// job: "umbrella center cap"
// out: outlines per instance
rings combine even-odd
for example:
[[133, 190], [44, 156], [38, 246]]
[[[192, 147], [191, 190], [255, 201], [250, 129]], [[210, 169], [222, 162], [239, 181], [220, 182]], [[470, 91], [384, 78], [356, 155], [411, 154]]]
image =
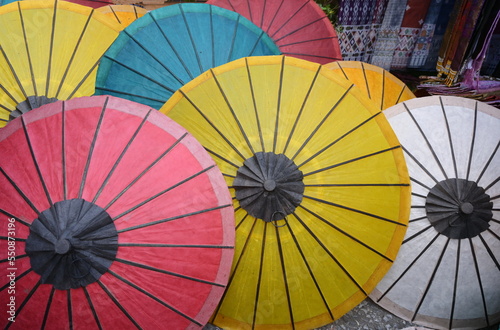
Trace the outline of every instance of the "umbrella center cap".
[[233, 185], [236, 192], [236, 198], [239, 202], [241, 207], [247, 211], [250, 215], [268, 222], [281, 220], [293, 212], [302, 201], [304, 189], [303, 175], [293, 161], [283, 154], [276, 154], [272, 152], [258, 152], [252, 157], [247, 159], [244, 163], [238, 170]]
[[66, 239], [60, 239], [56, 242], [55, 247], [55, 252], [58, 254], [64, 254], [68, 253], [71, 248], [71, 246], [70, 242]]
[[430, 222], [438, 232], [450, 238], [457, 239], [471, 238], [476, 236], [490, 227], [489, 221], [493, 218], [493, 204], [489, 195], [485, 193], [485, 190], [474, 182], [463, 179], [446, 179], [436, 184], [429, 192], [426, 198], [425, 208], [427, 217]]
[[264, 189], [269, 192], [271, 192], [275, 190], [276, 186], [276, 182], [273, 180], [266, 180], [264, 183]]
[[465, 202], [460, 205], [460, 211], [465, 214], [472, 214], [474, 210], [474, 206], [469, 202]]
[[31, 110], [42, 106], [43, 105], [51, 103], [58, 101], [58, 98], [50, 98], [43, 96], [29, 96], [28, 98], [17, 105], [15, 110], [12, 111], [9, 116], [9, 120], [12, 120]]
[[114, 224], [111, 218], [105, 210], [94, 204], [81, 199], [72, 199], [58, 202], [48, 209], [42, 212], [33, 222], [30, 227], [30, 233], [26, 241], [26, 252], [29, 256], [32, 269], [41, 276], [41, 283], [53, 285], [55, 289], [64, 290], [75, 288], [84, 287], [98, 280], [109, 268], [115, 259], [118, 248], [118, 235]]

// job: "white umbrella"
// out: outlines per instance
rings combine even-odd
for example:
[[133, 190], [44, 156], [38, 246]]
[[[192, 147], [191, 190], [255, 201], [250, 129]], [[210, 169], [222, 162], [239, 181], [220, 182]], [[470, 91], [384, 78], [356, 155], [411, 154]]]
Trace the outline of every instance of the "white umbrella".
[[496, 108], [470, 99], [444, 96], [434, 96], [414, 99], [398, 104], [384, 111], [402, 144], [412, 183], [412, 208], [409, 226], [403, 244], [391, 269], [371, 294], [371, 298], [383, 307], [403, 318], [419, 324], [439, 328], [479, 328], [495, 324], [500, 321], [500, 169], [500, 112]]

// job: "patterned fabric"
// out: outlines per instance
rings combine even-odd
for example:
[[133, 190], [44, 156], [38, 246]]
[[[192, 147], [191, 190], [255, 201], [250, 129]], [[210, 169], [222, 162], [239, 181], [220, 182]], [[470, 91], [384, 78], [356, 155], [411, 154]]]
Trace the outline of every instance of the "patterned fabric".
[[384, 18], [387, 5], [389, 0], [377, 0], [374, 9], [371, 23], [369, 32], [367, 37], [366, 44], [366, 50], [363, 61], [370, 64], [373, 54], [373, 49], [377, 35], [381, 27]]
[[439, 50], [444, 38], [445, 31], [450, 20], [451, 13], [456, 2], [456, 0], [444, 0], [440, 9], [433, 36], [431, 44], [430, 43], [428, 54], [424, 64], [420, 68], [424, 70], [435, 70], [438, 59]]
[[391, 69], [401, 69], [406, 68], [410, 59], [425, 18], [430, 4], [430, 0], [408, 0], [406, 10], [401, 25], [398, 38], [398, 42], [391, 65]]
[[430, 6], [419, 34], [416, 41], [415, 47], [414, 49], [408, 65], [409, 68], [418, 68], [424, 65], [429, 53], [431, 47], [435, 29], [444, 0], [432, 0]]
[[343, 0], [340, 4], [338, 21], [342, 29], [339, 35], [339, 41], [343, 59], [349, 61], [349, 60], [362, 61], [368, 46], [369, 48], [369, 35], [371, 28], [371, 22], [376, 0]]
[[377, 34], [373, 49], [373, 55], [370, 63], [388, 70], [390, 69], [394, 52], [398, 43], [399, 32], [407, 4], [407, 0], [389, 0], [384, 18], [381, 26]]

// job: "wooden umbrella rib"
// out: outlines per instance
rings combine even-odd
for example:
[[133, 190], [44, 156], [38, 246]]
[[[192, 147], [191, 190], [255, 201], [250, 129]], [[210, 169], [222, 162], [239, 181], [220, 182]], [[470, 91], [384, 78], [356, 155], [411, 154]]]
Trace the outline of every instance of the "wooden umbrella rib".
[[[315, 285], [316, 288], [324, 304], [326, 309], [330, 316], [332, 321], [336, 319], [335, 318], [332, 313], [331, 309], [326, 299], [314, 274], [300, 245], [295, 235], [295, 234], [290, 226], [287, 226], [288, 230], [289, 230], [293, 240], [300, 254], [302, 259], [304, 262], [308, 270], [308, 272]], [[300, 221], [299, 222], [303, 224], [303, 222], [295, 212], [291, 214], [293, 214], [295, 218], [296, 218]]]
[[[407, 156], [408, 155], [426, 174], [436, 183], [440, 182], [439, 181], [427, 168], [427, 167], [422, 164], [410, 151], [403, 146], [402, 145], [403, 150]], [[431, 188], [428, 189], [431, 190]]]
[[[41, 280], [39, 280], [31, 290], [16, 310], [16, 316], [17, 318], [22, 311], [25, 306], [28, 302], [39, 287], [41, 283]], [[4, 329], [6, 329], [11, 328], [9, 327], [15, 323], [11, 321], [9, 321], [9, 322]]]
[[79, 191], [78, 198], [82, 198], [83, 192], [87, 177], [89, 168], [93, 153], [96, 141], [100, 130], [109, 99], [107, 96], [102, 106], [99, 118], [91, 143], [89, 151], [87, 157], [85, 167], [83, 172]]
[[256, 153], [255, 152], [243, 127], [231, 104], [228, 99], [226, 94], [219, 81], [217, 77], [213, 71], [213, 69], [210, 69], [210, 71], [219, 90], [219, 91], [223, 98], [225, 102], [241, 133], [245, 141], [252, 153]]
[[427, 219], [427, 216], [421, 216], [423, 217], [419, 217], [414, 219], [410, 219], [409, 222], [410, 223], [419, 221]]
[[[363, 288], [354, 278], [347, 270], [332, 253], [314, 233], [301, 219], [297, 217], [297, 219], [302, 225], [306, 230], [322, 248], [330, 257], [341, 269], [344, 274], [349, 278], [352, 283], [356, 285], [361, 292], [366, 296], [368, 296], [368, 294]], [[306, 209], [302, 206], [302, 205], [298, 205], [303, 208], [307, 211], [310, 212]]]
[[[338, 232], [347, 237], [374, 253], [392, 263], [395, 261], [393, 260], [382, 253], [378, 251], [374, 248], [363, 242], [359, 239], [351, 235], [337, 226], [327, 220], [318, 214], [312, 211], [301, 205], [301, 207], [316, 218], [320, 220]], [[367, 214], [366, 212], [358, 211], [360, 210], [348, 209], [351, 210], [357, 211], [363, 214]], [[319, 202], [322, 200], [313, 199]], [[312, 197], [303, 196], [307, 198], [311, 198]], [[332, 205], [334, 203], [330, 203], [327, 205]], [[403, 224], [396, 223], [396, 224], [403, 225]], [[341, 206], [340, 206], [342, 208], [346, 208]], [[327, 201], [322, 201], [325, 202]]]
[[[22, 29], [26, 52], [28, 59], [28, 64], [30, 71], [31, 79], [34, 91], [35, 96], [39, 96], [38, 95], [36, 84], [36, 80], [34, 74], [33, 65], [29, 48], [28, 38], [27, 38], [25, 25], [20, 2], [17, 3], [18, 7], [19, 16], [20, 20]], [[28, 102], [30, 101], [27, 98]]]
[[13, 187], [17, 192], [30, 207], [32, 208], [34, 212], [38, 215], [40, 214], [40, 212], [32, 202], [25, 194], [17, 185], [7, 174], [3, 169], [4, 168], [0, 167], [0, 171]]
[[[380, 109], [382, 109], [383, 111], [385, 104], [384, 106], [385, 88], [386, 70], [382, 69], [382, 89], [381, 100]], [[397, 101], [396, 100], [396, 104], [399, 103], [399, 100], [401, 96], [404, 89], [404, 87], [400, 94]]]
[[46, 83], [45, 92], [45, 96], [49, 96], [49, 90], [50, 80], [52, 65], [53, 54], [54, 40], [55, 30], [57, 15], [57, 6], [58, 2], [56, 0], [54, 3], [54, 8], [52, 21], [51, 30], [50, 42], [49, 51], [49, 55], [47, 72]]
[[118, 243], [119, 248], [120, 247], [151, 247], [174, 248], [201, 248], [206, 249], [204, 248], [211, 249], [234, 249], [234, 245], [217, 245], [195, 244], [174, 244], [152, 243]]
[[119, 156], [115, 161], [112, 167], [103, 181], [103, 182], [93, 198], [92, 203], [96, 202], [102, 192], [102, 191], [109, 181], [114, 172], [126, 153], [141, 130], [144, 126], [148, 119], [153, 109], [150, 109], [144, 117], [123, 149]]
[[28, 133], [24, 115], [23, 117], [22, 115], [21, 119], [24, 135], [28, 146], [30, 151], [30, 153], [38, 175], [47, 199], [48, 201], [51, 206], [53, 205], [52, 199], [51, 198], [40, 168], [34, 152], [30, 137]]
[[67, 307], [68, 317], [69, 329], [72, 330], [73, 328], [73, 317], [71, 299], [71, 289], [67, 289], [66, 291], [67, 295]]
[[473, 129], [471, 142], [469, 156], [467, 167], [466, 178], [466, 180], [469, 180], [469, 178], [471, 167], [473, 157], [475, 141], [477, 132], [477, 123], [478, 107], [478, 103], [480, 102], [476, 102], [475, 105], [474, 112]]
[[[205, 150], [216, 158], [218, 158], [237, 169], [241, 166], [239, 166], [229, 160], [228, 158], [224, 157], [217, 153], [213, 151], [212, 150], [205, 147]], [[223, 175], [229, 176], [231, 177], [235, 177], [228, 174], [223, 173]]]
[[[55, 95], [55, 97], [59, 99], [59, 94], [64, 83], [67, 77], [69, 71], [72, 65], [77, 52], [84, 36], [87, 30], [89, 24], [92, 18], [94, 13], [94, 9], [92, 9], [87, 19], [80, 35], [74, 48], [71, 56], [68, 62]], [[72, 94], [79, 88], [77, 86], [77, 88]], [[68, 98], [72, 98], [71, 94]], [[82, 79], [82, 83], [84, 80], [86, 79]]]
[[179, 91], [183, 96], [204, 119], [219, 135], [241, 158], [243, 161], [247, 158], [239, 151], [239, 149], [235, 147], [223, 133], [216, 127], [214, 123], [209, 120], [203, 112], [187, 95], [182, 89], [179, 89]]
[[436, 266], [432, 272], [430, 279], [426, 286], [423, 294], [419, 301], [411, 319], [412, 323], [414, 321], [425, 299], [425, 298], [429, 292], [429, 290], [435, 277], [440, 265], [447, 248], [448, 248], [448, 243], [450, 243], [450, 238], [448, 238], [439, 256]]
[[224, 288], [226, 285], [193, 277], [173, 272], [154, 267], [124, 259], [116, 258], [115, 261], [127, 265], [156, 272], [159, 273], [168, 275], [183, 279], [184, 279], [196, 282]]
[[[377, 112], [356, 126], [351, 129], [335, 140], [331, 142], [327, 145], [302, 162], [301, 164], [297, 165], [299, 168], [303, 166], [315, 158], [319, 155], [327, 150], [350, 134], [354, 132], [381, 114], [381, 112]], [[341, 102], [347, 93], [354, 85], [351, 85], [349, 89], [346, 92], [336, 104], [330, 111], [322, 120], [311, 134], [306, 141], [297, 152], [294, 156], [294, 159], [305, 145], [311, 139], [313, 135], [317, 133], [319, 127], [323, 125], [327, 118], [338, 104]]]
[[[121, 24], [122, 23], [120, 19], [119, 18], [119, 17], [111, 5], [108, 6], [116, 20], [117, 20], [117, 22]], [[135, 9], [135, 5], [134, 7], [134, 11], [136, 15], [137, 18], [137, 13]]]
[[[247, 212], [244, 217], [241, 220], [235, 227], [236, 232], [241, 225], [246, 219], [249, 215]], [[238, 209], [241, 209], [241, 207], [237, 207], [239, 208], [235, 209], [235, 213]]]
[[[102, 280], [97, 280], [97, 282], [96, 282], [107, 295], [120, 310], [135, 326], [138, 329], [142, 329], [139, 324], [135, 320], [119, 302], [106, 286], [100, 281]], [[108, 268], [108, 272], [111, 273], [111, 272]]]
[[[479, 182], [482, 177], [490, 165], [494, 157], [498, 150], [500, 145], [500, 141], [499, 141], [496, 146], [490, 157], [482, 170], [476, 182]], [[500, 177], [498, 177], [494, 180], [483, 189], [487, 190], [491, 188], [491, 187], [499, 181]]]
[[406, 274], [413, 266], [423, 255], [436, 240], [440, 235], [438, 232], [434, 237], [413, 260], [398, 277], [382, 294], [378, 299], [377, 297], [377, 302], [380, 302], [395, 286]]
[[[166, 71], [171, 76], [182, 86], [188, 82], [178, 77], [168, 66], [159, 59], [131, 34], [130, 34], [126, 28], [123, 33], [146, 53]], [[104, 55], [103, 57], [113, 61], [114, 62], [143, 77], [157, 84], [167, 90], [171, 92], [175, 92], [177, 90], [172, 89], [140, 72], [130, 67], [110, 56]], [[164, 33], [160, 26], [154, 18], [153, 15], [150, 15], [160, 32], [164, 37], [167, 42], [178, 58], [181, 63], [184, 64], [182, 59], [172, 45], [170, 41]], [[190, 72], [187, 73], [191, 76]], [[187, 67], [185, 71], [188, 71]]]
[[264, 226], [263, 234], [262, 239], [262, 243], [259, 267], [259, 272], [257, 278], [256, 294], [255, 298], [252, 321], [252, 329], [254, 329], [256, 320], [258, 306], [260, 293], [260, 285], [261, 283], [263, 266], [265, 249], [265, 245], [267, 229], [267, 222]]
[[[309, 2], [305, 1], [304, 2], [294, 13], [290, 15], [284, 23], [280, 26], [278, 28], [271, 36], [271, 38], [275, 40], [275, 42], [276, 42], [284, 37], [289, 35], [290, 33], [280, 38], [279, 39], [275, 37], [277, 33], [289, 23], [308, 3]], [[294, 31], [295, 32], [298, 30], [300, 30], [300, 28]], [[278, 8], [277, 13], [279, 10]], [[283, 2], [283, 0], [282, 0], [282, 4]]]
[[255, 41], [253, 46], [250, 51], [248, 56], [253, 56], [256, 49], [265, 34], [265, 32], [263, 31], [261, 31]]
[[449, 144], [451, 152], [452, 159], [454, 170], [455, 177], [458, 178], [458, 172], [457, 165], [453, 143], [451, 134], [450, 127], [443, 102], [441, 97], [439, 97], [440, 105], [441, 105], [441, 109], [445, 123], [448, 139]]
[[[20, 254], [22, 255], [17, 255], [16, 257], [16, 261], [17, 260], [24, 258], [29, 256], [26, 254]], [[12, 261], [7, 258], [3, 259], [2, 260], [1, 258], [0, 263], [4, 263], [10, 261]]]
[[283, 80], [285, 64], [285, 58], [284, 55], [281, 59], [280, 74], [278, 88], [278, 96], [276, 110], [276, 114], [274, 132], [273, 145], [272, 152], [276, 154], [276, 147], [278, 138], [279, 128], [279, 120], [281, 108], [281, 101], [283, 89]]
[[[137, 75], [142, 77], [147, 80], [157, 85], [167, 91], [173, 94], [176, 90], [168, 86], [167, 86], [160, 82], [141, 72], [119, 61], [114, 58], [104, 55], [103, 58], [105, 58], [117, 64], [118, 65], [123, 67]], [[168, 68], [167, 70], [172, 76], [178, 80], [181, 85], [183, 85], [182, 81], [180, 81]], [[150, 56], [154, 57], [154, 55], [150, 54], [149, 53]]]
[[150, 164], [135, 178], [116, 196], [103, 208], [106, 210], [113, 204], [131, 187], [141, 178], [154, 166], [162, 159], [181, 142], [188, 134], [187, 132], [186, 132], [171, 145], [167, 147], [165, 151], [161, 154]]
[[[174, 53], [177, 57], [179, 61], [188, 75], [189, 75], [190, 79], [194, 79], [196, 77], [191, 72], [186, 64], [183, 59], [172, 44], [166, 33], [165, 33], [156, 19], [153, 14], [149, 13], [150, 16], [153, 21], [165, 40], [168, 44], [170, 48]], [[181, 81], [181, 80], [171, 73], [181, 84], [183, 86], [186, 82]], [[166, 70], [170, 72], [170, 71], [164, 64], [159, 62], [160, 64], [166, 68]]]
[[[305, 140], [291, 159], [293, 161], [298, 155], [305, 147], [323, 124], [326, 120], [331, 114], [340, 104], [352, 88], [355, 85], [351, 84], [349, 87], [335, 103], [333, 106], [324, 117], [311, 133]], [[318, 152], [318, 153], [314, 155], [310, 158], [308, 160], [312, 159], [313, 158], [318, 154], [322, 152]], [[305, 163], [304, 161], [303, 164]]]
[[361, 63], [361, 67], [365, 83], [365, 86], [368, 94], [368, 98], [372, 99], [370, 88], [367, 77], [366, 72], [365, 66], [364, 65], [362, 61]]
[[2, 213], [8, 217], [9, 218], [14, 218], [17, 224], [18, 223], [19, 223], [27, 227], [30, 227], [31, 225], [31, 224], [23, 220], [9, 212], [5, 211], [5, 210], [0, 208], [0, 213]]
[[409, 237], [404, 239], [402, 243], [403, 244], [404, 244], [415, 238], [433, 227], [432, 225], [429, 225], [415, 234]]
[[246, 0], [247, 7], [249, 15], [250, 22], [251, 21], [253, 22], [254, 21], [252, 15], [251, 7], [250, 4], [250, 0]]
[[156, 102], [163, 104], [167, 100], [162, 100], [156, 99], [141, 95], [129, 93], [129, 92], [120, 91], [102, 87], [98, 87], [96, 86], [95, 90], [99, 90], [112, 93], [128, 96], [136, 97]]
[[183, 5], [181, 4], [180, 3], [179, 7], [183, 20], [186, 30], [188, 33], [189, 39], [193, 48], [197, 61], [199, 66], [200, 74], [204, 72], [205, 71], [203, 68], [199, 54], [191, 32], [190, 25], [187, 20], [185, 13], [183, 9]]
[[[2, 46], [0, 44], [0, 50], [8, 65], [11, 72], [14, 77], [19, 88], [26, 100], [28, 99], [28, 96], [20, 80], [15, 71], [13, 66], [4, 50]], [[13, 97], [2, 85], [0, 85], [1, 88], [16, 104], [21, 103]]]
[[87, 302], [88, 303], [97, 326], [100, 329], [98, 330], [102, 330], [102, 326], [101, 324], [98, 316], [93, 303], [91, 299], [90, 295], [86, 287], [82, 287], [83, 290], [86, 298]]
[[27, 240], [24, 238], [8, 236], [0, 236], [0, 240], [10, 241], [10, 239], [11, 241], [14, 237], [15, 241], [24, 242]]
[[228, 204], [227, 205], [223, 205], [215, 207], [205, 209], [172, 217], [146, 223], [139, 225], [134, 226], [123, 229], [116, 231], [119, 233], [121, 233], [151, 226], [167, 222], [185, 218], [191, 216], [199, 214], [213, 211], [228, 207], [232, 207], [232, 205]]
[[[34, 270], [31, 268], [29, 268], [18, 276], [15, 277], [16, 281], [18, 281], [28, 274]], [[7, 282], [4, 286], [0, 288], [0, 292], [6, 289], [10, 286], [10, 282]], [[17, 256], [16, 259], [18, 259]]]
[[416, 126], [420, 134], [424, 140], [427, 146], [431, 152], [435, 161], [446, 179], [448, 179], [448, 176], [441, 163], [435, 151], [427, 137], [424, 133], [424, 132], [422, 128], [405, 102], [402, 103], [413, 122]]
[[230, 45], [227, 60], [226, 58], [226, 63], [227, 63], [233, 60], [233, 55], [234, 47], [236, 42], [236, 38], [239, 26], [240, 25], [239, 22], [241, 15], [237, 15], [237, 17], [235, 21], [234, 31], [232, 36]]
[[289, 285], [288, 283], [286, 270], [285, 263], [282, 246], [279, 230], [279, 228], [275, 226], [275, 230], [277, 239], [279, 256], [280, 256], [280, 262], [282, 270], [283, 280], [284, 283], [287, 300], [289, 314], [290, 318], [290, 322], [292, 326], [292, 329], [295, 329], [295, 323], [293, 313], [292, 305], [291, 301]]
[[461, 244], [461, 240], [459, 238], [458, 242], [457, 253], [456, 257], [455, 270], [454, 282], [453, 289], [453, 293], [452, 298], [450, 315], [449, 322], [449, 329], [451, 329], [454, 316], [455, 307], [456, 301], [456, 295], [458, 284], [458, 276], [460, 261]]
[[490, 326], [490, 320], [489, 322], [488, 312], [485, 295], [480, 272], [478, 264], [478, 261], [474, 247], [474, 245], [471, 238], [468, 238], [469, 243], [472, 255], [473, 256], [474, 266], [476, 273], [478, 283], [480, 290], [482, 301], [484, 313], [485, 321], [486, 319], [487, 326]]
[[341, 166], [345, 165], [361, 160], [372, 157], [401, 148], [400, 144], [392, 147], [384, 149], [368, 154], [354, 158], [335, 164], [318, 169], [304, 174], [304, 177], [335, 168]]
[[191, 317], [170, 305], [149, 292], [130, 281], [110, 270], [108, 270], [109, 273], [121, 281], [140, 292], [149, 298], [159, 303], [165, 307], [166, 307], [177, 314], [195, 324], [201, 327], [203, 324]]
[[259, 137], [261, 144], [262, 151], [265, 152], [265, 147], [264, 142], [261, 125], [255, 97], [255, 92], [253, 86], [248, 58], [245, 58], [245, 63], [248, 80], [251, 93], [254, 111], [255, 116], [259, 135]]
[[56, 289], [53, 287], [52, 286], [51, 290], [47, 304], [45, 308], [44, 316], [42, 322], [41, 327], [40, 327], [42, 330], [46, 328], [46, 326], [50, 310], [55, 292]]
[[[0, 88], [4, 93], [6, 95], [13, 101], [17, 104], [20, 103], [20, 102], [16, 100], [13, 96], [4, 86], [0, 84]], [[12, 112], [12, 110], [1, 104], [0, 103], [0, 107], [4, 109], [9, 112]], [[2, 50], [1, 45], [0, 46], [0, 50]], [[23, 93], [24, 95], [24, 92]]]
[[425, 188], [426, 188], [429, 192], [432, 188], [428, 186], [420, 181], [412, 177], [410, 177], [410, 181], [411, 181]]
[[151, 197], [146, 199], [138, 204], [123, 212], [112, 219], [114, 221], [118, 219], [144, 205], [166, 193], [174, 189], [195, 178], [214, 168], [216, 168], [216, 165], [212, 165], [184, 179], [156, 194]]
[[282, 153], [285, 154], [293, 136], [298, 125], [298, 123], [302, 116], [305, 106], [309, 99], [311, 93], [319, 75], [320, 70], [321, 72], [322, 66], [320, 65], [319, 64], [312, 80], [310, 84], [307, 92], [305, 96], [300, 109], [296, 117], [293, 125], [289, 135], [285, 144], [285, 146]]
[[[307, 24], [297, 28], [294, 30], [276, 39], [275, 42], [277, 43], [281, 40], [288, 37], [293, 34], [300, 31], [305, 28], [323, 20], [326, 16], [325, 17], [321, 17], [308, 23]], [[287, 24], [285, 22], [285, 24], [283, 26]]]
[[[269, 22], [267, 31], [270, 31], [273, 26], [274, 23], [276, 18], [280, 12], [281, 10], [281, 8], [285, 0], [281, 0], [280, 4], [277, 9], [274, 13], [273, 17]], [[273, 36], [269, 35], [273, 40], [274, 40]], [[265, 0], [264, 3], [266, 2]], [[279, 30], [279, 27], [278, 28]]]
[[328, 56], [312, 54], [301, 53], [287, 52], [283, 52], [283, 55], [296, 56], [305, 56], [318, 58], [323, 59], [327, 59], [333, 61], [339, 61], [343, 59], [339, 57]]
[[224, 301], [224, 299], [227, 293], [228, 293], [235, 275], [237, 273], [242, 257], [245, 253], [249, 242], [257, 221], [255, 218], [254, 221], [250, 230], [250, 231], [247, 236], [241, 252], [239, 256], [236, 259], [236, 255], [233, 262], [234, 266], [234, 268], [231, 273], [229, 277], [228, 282], [226, 286], [226, 290], [224, 290], [224, 292], [220, 300], [220, 302], [214, 312], [214, 319], [216, 319], [220, 309]]

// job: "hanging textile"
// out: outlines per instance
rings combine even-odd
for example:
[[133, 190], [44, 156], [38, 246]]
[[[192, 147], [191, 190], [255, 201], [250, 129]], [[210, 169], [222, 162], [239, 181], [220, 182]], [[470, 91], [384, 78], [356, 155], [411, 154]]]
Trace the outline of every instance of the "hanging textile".
[[371, 28], [372, 15], [374, 11], [377, 0], [343, 0], [340, 5], [338, 20], [342, 28], [341, 32], [339, 34], [339, 41], [342, 53], [343, 60], [350, 61], [362, 61], [369, 46], [369, 35]]
[[409, 61], [413, 51], [425, 17], [430, 4], [430, 0], [408, 0], [405, 13], [401, 25], [399, 32], [398, 41], [392, 60], [391, 67], [393, 69], [403, 69], [407, 67]]
[[440, 14], [442, 6], [445, 1], [441, 0], [433, 0], [431, 2], [422, 27], [416, 41], [414, 49], [408, 65], [409, 68], [417, 68], [422, 67], [425, 63], [430, 51], [434, 37], [435, 31]]
[[456, 31], [461, 32], [458, 36], [458, 40], [455, 53], [446, 61], [445, 69], [449, 67], [448, 75], [445, 83], [449, 86], [456, 82], [458, 72], [464, 60], [467, 49], [474, 38], [472, 38], [482, 10], [485, 0], [470, 0], [470, 10], [465, 12], [467, 18], [463, 27], [462, 31]]
[[391, 65], [394, 52], [398, 42], [398, 37], [406, 6], [408, 0], [389, 0], [382, 24], [376, 38], [373, 48], [373, 55], [370, 63], [380, 67], [389, 71]]
[[381, 27], [385, 15], [386, 7], [387, 9], [388, 0], [377, 0], [375, 4], [370, 26], [365, 46], [365, 53], [364, 57], [363, 62], [369, 63], [371, 61], [373, 54], [373, 48], [377, 35], [377, 34]]

